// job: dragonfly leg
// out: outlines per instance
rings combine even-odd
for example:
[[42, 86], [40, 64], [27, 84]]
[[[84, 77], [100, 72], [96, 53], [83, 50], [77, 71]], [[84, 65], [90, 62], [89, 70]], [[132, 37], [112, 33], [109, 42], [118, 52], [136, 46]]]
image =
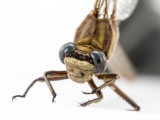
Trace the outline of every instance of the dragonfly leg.
[[16, 95], [12, 97], [12, 102], [15, 98], [19, 97], [24, 98], [27, 94], [31, 87], [37, 82], [43, 82], [45, 80], [43, 79], [45, 78], [41, 77], [36, 79], [28, 86], [23, 95]]
[[114, 0], [114, 4], [113, 11], [111, 17], [113, 19], [115, 19], [115, 16], [117, 8], [117, 0]]
[[95, 76], [98, 77], [96, 78], [102, 79], [105, 83], [95, 89], [91, 92], [90, 93], [84, 92], [82, 93], [87, 94], [93, 94], [99, 91], [107, 86], [111, 85], [113, 83], [118, 79], [120, 78], [119, 75], [115, 74], [100, 74]]
[[104, 17], [107, 18], [108, 18], [108, 0], [105, 0], [106, 4], [105, 5]]
[[111, 84], [110, 86], [113, 91], [114, 91], [125, 100], [132, 106], [133, 106], [135, 111], [139, 111], [140, 109], [140, 107], [130, 98], [123, 92], [114, 84]]
[[35, 80], [28, 86], [23, 95], [16, 95], [12, 97], [12, 101], [13, 100], [18, 97], [24, 98], [27, 94], [28, 92], [31, 88], [36, 82], [45, 82], [45, 78], [46, 77], [47, 80], [50, 81], [55, 81], [69, 78], [67, 76], [67, 72], [65, 71], [48, 71], [50, 72], [46, 72], [45, 74], [45, 77], [36, 78], [38, 79]]
[[104, 2], [104, 0], [96, 0], [94, 7], [95, 10], [94, 11], [96, 16], [99, 16], [99, 13], [101, 9]]
[[[84, 107], [93, 103], [96, 103], [102, 100], [103, 99], [103, 95], [101, 91], [98, 91], [94, 94], [96, 94], [98, 98], [91, 100], [90, 100], [87, 102], [80, 104], [80, 105]], [[91, 90], [97, 89], [97, 87], [93, 80], [91, 80], [88, 82], [89, 86], [93, 89]]]

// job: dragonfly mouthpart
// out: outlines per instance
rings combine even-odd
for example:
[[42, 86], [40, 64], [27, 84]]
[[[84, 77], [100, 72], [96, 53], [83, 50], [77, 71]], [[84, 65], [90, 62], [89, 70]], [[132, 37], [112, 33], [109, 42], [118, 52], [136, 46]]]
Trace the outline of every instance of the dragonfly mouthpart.
[[69, 57], [65, 57], [65, 63], [68, 75], [68, 77], [72, 80], [76, 82], [81, 83], [87, 82], [91, 80], [94, 72], [94, 65], [89, 63], [89, 62], [79, 60], [75, 58]]

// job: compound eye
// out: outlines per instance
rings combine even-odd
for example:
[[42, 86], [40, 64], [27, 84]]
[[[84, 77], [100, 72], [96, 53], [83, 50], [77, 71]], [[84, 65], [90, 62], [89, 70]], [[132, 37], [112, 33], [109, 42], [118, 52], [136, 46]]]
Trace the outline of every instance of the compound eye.
[[69, 53], [73, 52], [76, 48], [76, 46], [72, 43], [71, 42], [64, 44], [60, 49], [59, 53], [59, 57], [60, 61], [64, 64], [64, 59]]
[[104, 53], [100, 51], [92, 51], [91, 53], [90, 51], [90, 56], [91, 56], [94, 63], [94, 72], [96, 73], [100, 73], [104, 72], [105, 68], [106, 70], [107, 65], [107, 61], [106, 57]]

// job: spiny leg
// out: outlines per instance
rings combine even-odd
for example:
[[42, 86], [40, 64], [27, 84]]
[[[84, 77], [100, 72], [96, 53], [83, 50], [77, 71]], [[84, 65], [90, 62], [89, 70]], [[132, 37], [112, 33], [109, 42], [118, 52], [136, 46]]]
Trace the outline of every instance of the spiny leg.
[[[103, 95], [101, 91], [97, 91], [99, 92], [96, 92], [96, 94], [98, 98], [91, 100], [90, 100], [87, 102], [81, 104], [81, 106], [83, 106], [84, 107], [93, 103], [96, 103], [102, 100], [103, 99]], [[92, 89], [92, 90], [97, 89], [97, 87], [93, 80], [90, 80], [88, 83]]]
[[140, 107], [130, 98], [123, 92], [114, 84], [111, 84], [110, 86], [112, 90], [113, 90], [125, 100], [132, 106], [133, 106], [135, 111], [139, 111], [140, 109]]
[[105, 83], [93, 90], [93, 91], [89, 93], [83, 92], [85, 94], [93, 94], [99, 91], [107, 86], [111, 85], [113, 83], [118, 79], [120, 78], [119, 75], [115, 74], [100, 74], [95, 76], [98, 77], [96, 78], [102, 79]]
[[[112, 89], [113, 90], [124, 99], [132, 106], [133, 106], [136, 111], [138, 111], [140, 108], [135, 102], [124, 93], [113, 83], [109, 85]], [[100, 75], [97, 75], [98, 78], [103, 80], [103, 81], [107, 82], [114, 78], [115, 80], [118, 79], [119, 79], [119, 75], [115, 74], [109, 74], [103, 75], [104, 74]]]
[[96, 89], [95, 92], [100, 90], [107, 86], [108, 86], [113, 83], [118, 79], [121, 77], [117, 74], [100, 74], [102, 75], [97, 75], [98, 78], [103, 80], [105, 83]]
[[114, 84], [115, 83], [111, 83], [113, 81], [111, 80], [114, 79], [114, 81], [113, 82], [121, 77], [118, 76], [120, 75], [114, 74], [110, 74], [102, 75], [104, 74], [100, 75], [97, 75], [98, 78], [104, 80], [102, 81], [107, 82], [111, 81], [109, 86], [113, 89], [111, 90], [113, 90], [124, 99], [130, 104], [131, 104], [131, 107], [132, 105], [137, 112], [140, 108], [135, 102], [124, 93]]
[[[50, 81], [54, 81], [66, 79], [69, 78], [67, 76], [67, 72], [65, 71], [49, 71], [47, 75], [47, 79]], [[12, 97], [12, 100], [18, 97], [24, 98], [27, 94], [31, 87], [37, 82], [44, 82], [45, 81], [44, 77], [39, 77], [41, 78], [38, 78], [35, 80], [28, 86], [23, 95], [16, 95]]]

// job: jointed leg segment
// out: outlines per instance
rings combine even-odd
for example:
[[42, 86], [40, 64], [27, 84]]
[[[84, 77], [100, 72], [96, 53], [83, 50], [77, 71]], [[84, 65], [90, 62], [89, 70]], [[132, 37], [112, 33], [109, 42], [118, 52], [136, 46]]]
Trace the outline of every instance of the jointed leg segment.
[[114, 3], [113, 12], [111, 16], [111, 18], [115, 18], [116, 11], [117, 9], [117, 0], [114, 0]]
[[[132, 106], [133, 106], [136, 111], [138, 111], [140, 108], [136, 103], [123, 92], [121, 92], [123, 91], [119, 89], [114, 83], [114, 81], [120, 78], [119, 75], [115, 74], [110, 74], [102, 75], [104, 74], [100, 75], [97, 75], [98, 78], [103, 80], [104, 82], [109, 83], [111, 84], [108, 85], [109, 84], [105, 84], [99, 87], [99, 88], [103, 88], [102, 87], [107, 85], [109, 86], [111, 86], [109, 87], [113, 90], [126, 101]], [[98, 90], [97, 88], [96, 92]]]
[[37, 82], [43, 82], [45, 80], [43, 79], [45, 78], [42, 77], [38, 78], [35, 80], [28, 86], [23, 95], [16, 95], [12, 97], [12, 101], [13, 100], [18, 97], [24, 98], [27, 94], [31, 87]]
[[47, 76], [49, 73], [50, 72], [46, 72], [45, 71], [44, 76], [45, 81], [51, 92], [53, 97], [52, 100], [53, 103], [54, 101], [54, 100], [56, 96], [57, 95], [52, 86], [50, 82], [47, 78]]
[[[42, 82], [46, 81], [48, 86], [48, 82], [51, 83], [48, 81], [54, 81], [66, 79], [68, 78], [67, 73], [66, 71], [48, 71], [50, 72], [45, 72], [44, 77], [41, 77], [35, 80], [30, 84], [26, 90], [23, 95], [16, 95], [12, 97], [12, 100], [18, 97], [20, 97], [24, 98], [27, 94], [31, 87], [37, 82]], [[49, 86], [50, 90], [52, 89], [53, 91], [51, 91], [51, 92], [53, 96], [53, 100], [51, 101], [53, 101], [56, 95], [55, 90], [54, 92], [53, 87], [51, 86]], [[51, 85], [50, 83], [49, 85]]]
[[[90, 100], [87, 102], [81, 104], [81, 106], [84, 106], [82, 107], [89, 105], [93, 103], [96, 103], [102, 100], [103, 99], [103, 95], [101, 91], [98, 91], [94, 94], [96, 94], [98, 98], [91, 100]], [[88, 83], [92, 89], [92, 90], [97, 89], [97, 87], [94, 82], [93, 80], [90, 80]]]
[[102, 79], [105, 83], [99, 87], [97, 87], [93, 81], [93, 80], [89, 82], [90, 85], [93, 91], [90, 93], [82, 92], [85, 94], [92, 94], [96, 93], [98, 97], [98, 98], [87, 102], [81, 105], [84, 106], [89, 105], [89, 104], [98, 102], [99, 101], [103, 98], [103, 96], [100, 90], [105, 87], [107, 86], [111, 86], [109, 87], [113, 90], [125, 100], [132, 106], [133, 106], [136, 111], [139, 111], [140, 109], [140, 107], [130, 98], [124, 93], [114, 84], [115, 80], [119, 79], [119, 75], [115, 74], [100, 74], [95, 76], [98, 77], [96, 78]]
[[126, 103], [127, 101], [130, 105], [134, 107], [135, 111], [139, 111], [140, 109], [140, 107], [130, 98], [118, 88], [115, 84], [111, 84], [110, 86], [113, 91], [114, 91], [119, 95], [125, 100], [126, 100]]
[[[98, 98], [91, 100], [82, 104], [81, 105], [81, 106], [85, 106], [89, 105], [93, 103], [96, 103], [102, 100], [103, 99], [103, 95], [101, 91], [100, 90], [105, 87], [108, 86], [110, 86], [112, 90], [113, 90], [124, 99], [132, 106], [133, 106], [136, 111], [138, 111], [140, 108], [135, 102], [124, 93], [114, 84], [113, 83], [120, 77], [116, 74], [99, 74], [101, 75], [96, 75], [96, 77], [100, 78], [98, 79], [102, 79], [105, 83], [99, 87], [96, 86], [93, 80], [90, 80], [88, 83], [92, 89], [94, 91], [90, 92], [93, 94], [94, 93], [96, 94]], [[55, 81], [59, 80], [66, 79], [68, 78], [67, 73], [66, 71], [49, 71], [44, 74], [44, 77], [41, 77], [35, 80], [30, 84], [26, 90], [23, 95], [16, 95], [12, 97], [12, 100], [16, 98], [16, 97], [20, 97], [24, 98], [27, 94], [31, 87], [37, 82], [43, 82], [45, 81], [49, 87], [50, 90], [53, 96], [52, 102], [53, 101], [54, 101], [55, 96], [56, 98], [56, 94], [53, 88], [50, 83], [50, 81]], [[84, 94], [91, 94], [89, 93], [85, 93], [84, 91]]]
[[120, 78], [119, 75], [115, 74], [100, 74], [95, 76], [98, 77], [96, 78], [102, 79], [105, 83], [95, 89], [91, 92], [90, 93], [84, 92], [82, 93], [87, 94], [92, 94], [96, 93], [107, 86], [111, 85], [113, 83], [118, 79]]
[[96, 76], [100, 79], [104, 79], [103, 80], [105, 83], [96, 89], [95, 92], [100, 90], [107, 86], [111, 85], [113, 83], [118, 79], [120, 78], [119, 75], [115, 74], [107, 74], [105, 75], [101, 74], [103, 75], [98, 75]]

